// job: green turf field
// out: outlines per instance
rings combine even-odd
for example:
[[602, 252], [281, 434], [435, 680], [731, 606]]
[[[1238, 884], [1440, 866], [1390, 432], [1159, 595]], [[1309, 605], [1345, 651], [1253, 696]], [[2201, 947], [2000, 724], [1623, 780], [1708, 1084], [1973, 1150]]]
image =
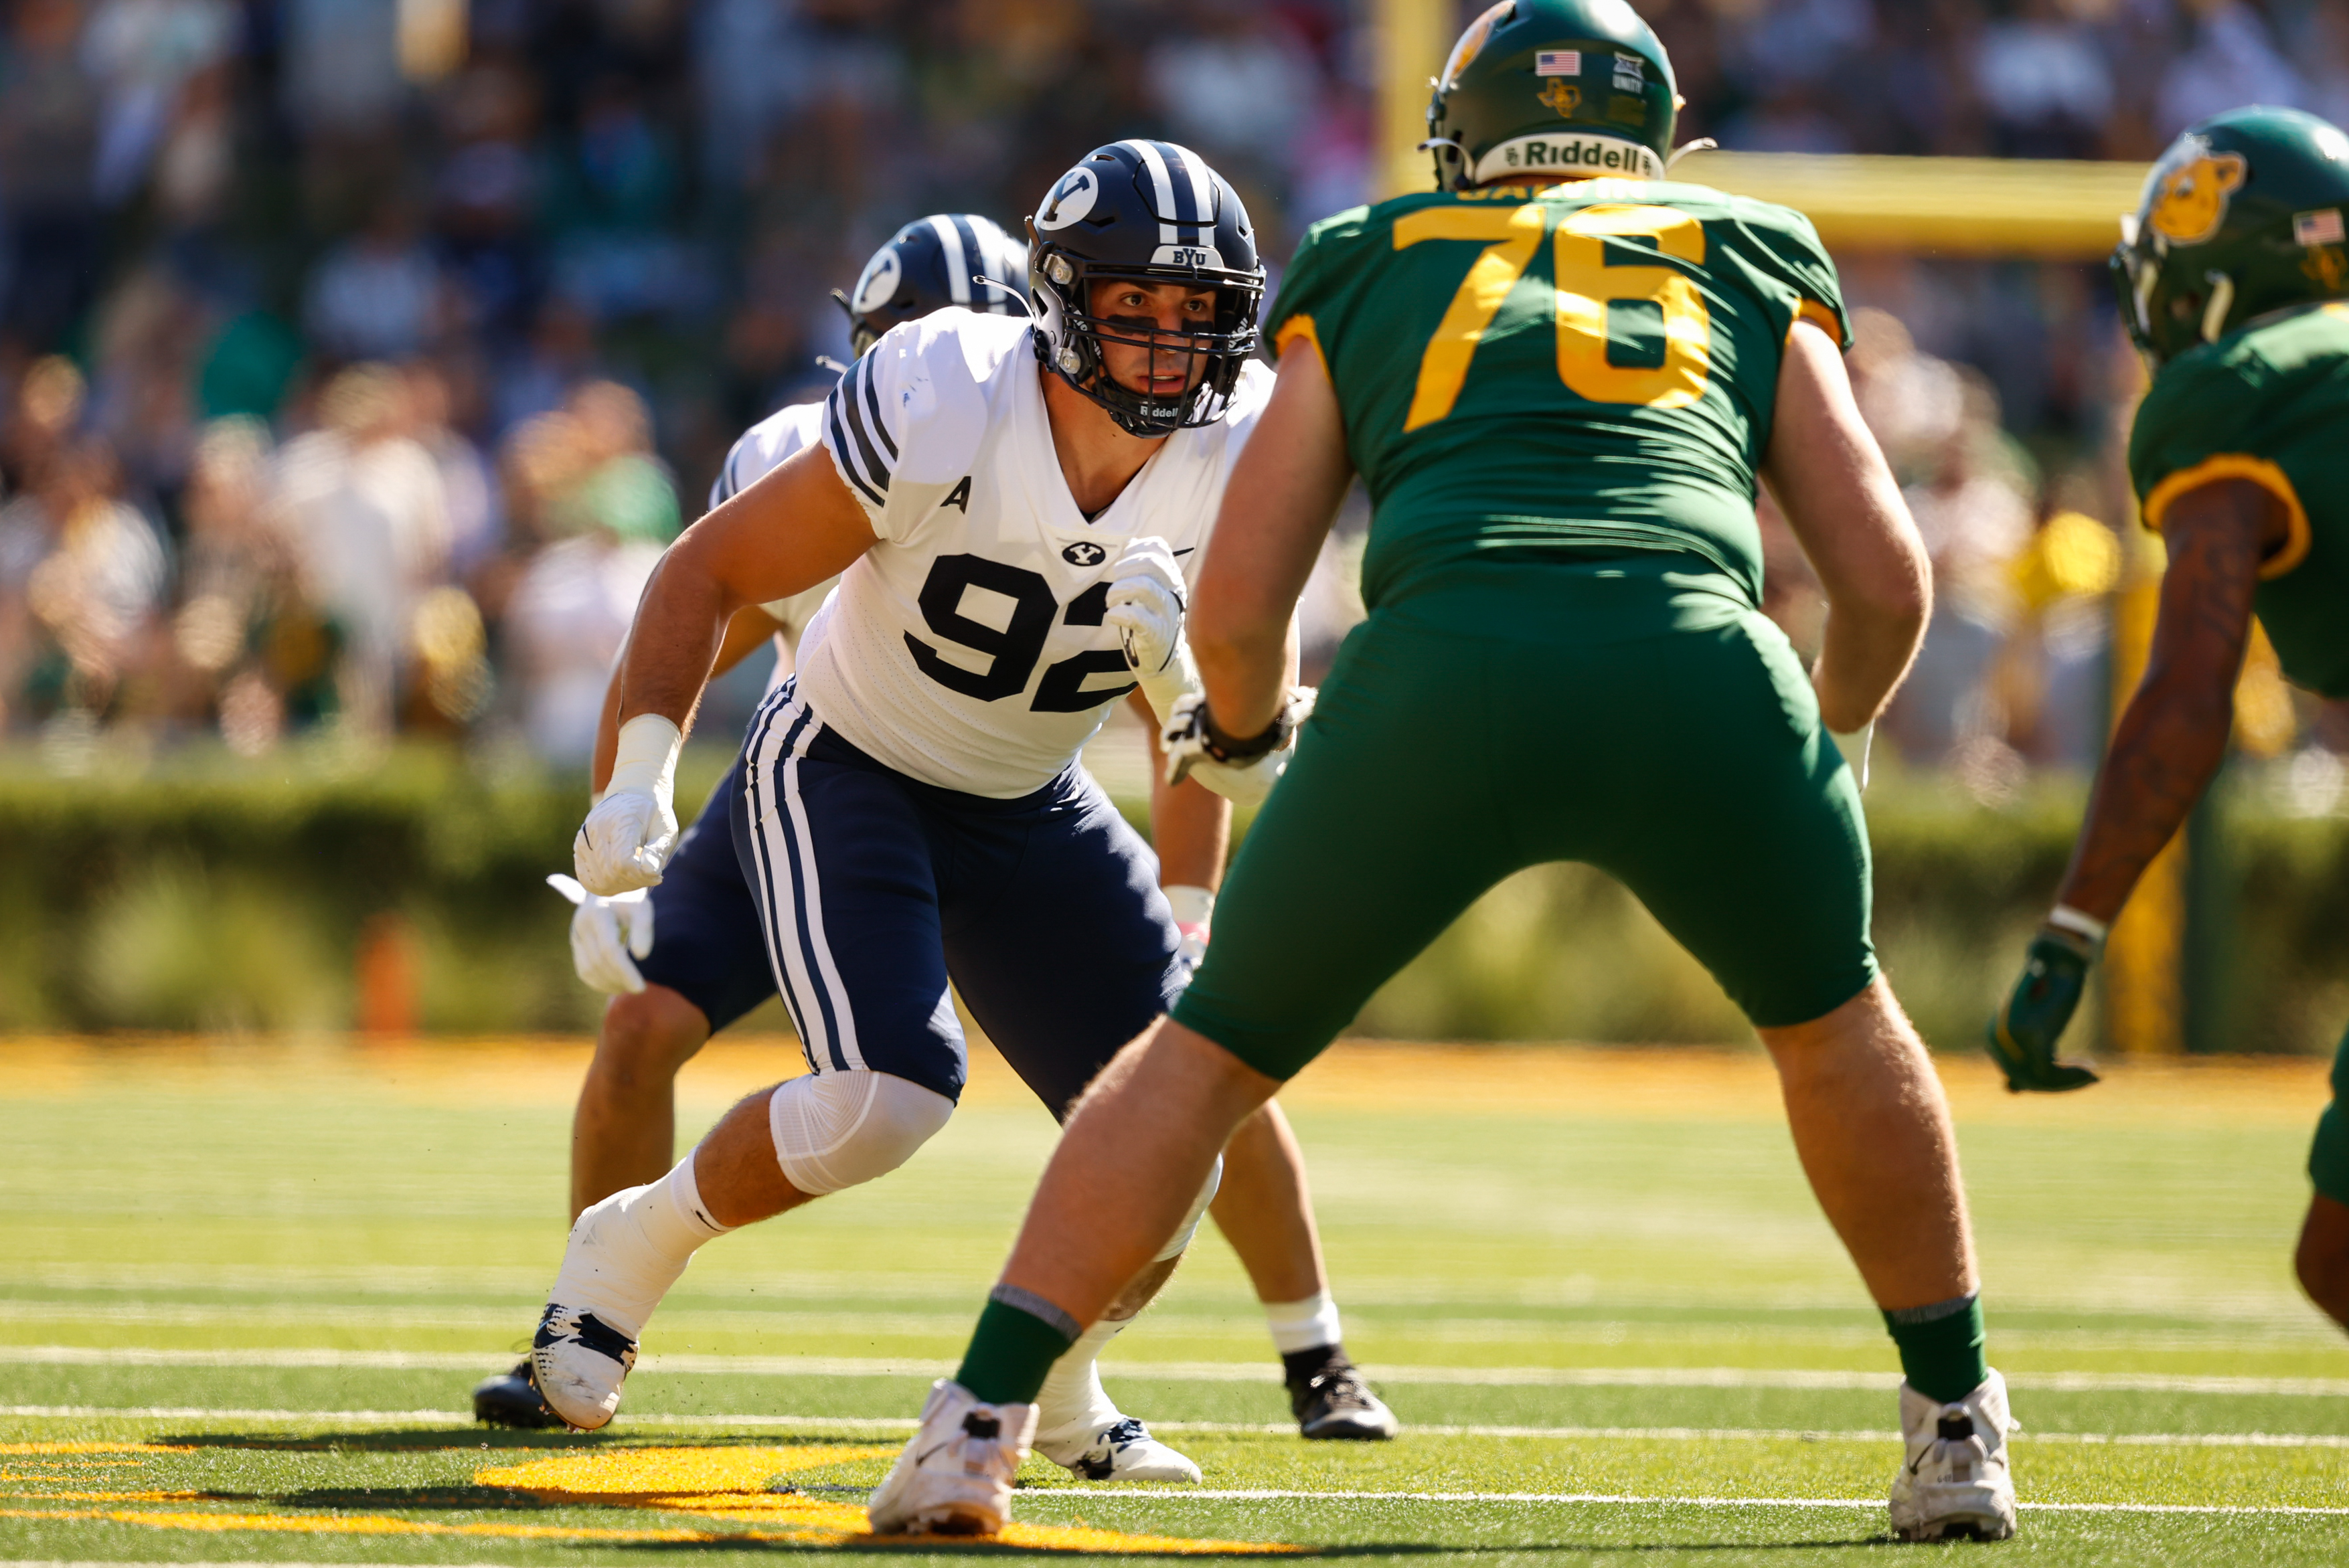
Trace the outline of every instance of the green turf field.
[[[121, 1046], [0, 1043], [0, 1562], [697, 1564], [834, 1548], [934, 1377], [957, 1355], [1050, 1140], [1050, 1123], [992, 1068], [949, 1130], [895, 1177], [708, 1249], [649, 1331], [622, 1420], [598, 1439], [488, 1433], [465, 1419], [465, 1389], [523, 1341], [560, 1251], [568, 1096], [582, 1057], [563, 1047]], [[1894, 1463], [1891, 1348], [1802, 1184], [1758, 1056], [1355, 1048], [1318, 1065], [1288, 1099], [1310, 1161], [1349, 1341], [1410, 1428], [1389, 1446], [1303, 1445], [1288, 1428], [1268, 1340], [1230, 1253], [1211, 1237], [1108, 1364], [1112, 1392], [1203, 1464], [1205, 1490], [1080, 1488], [1039, 1465], [1019, 1504], [1024, 1551], [1099, 1554], [1282, 1547], [1417, 1562], [1820, 1563], [1917, 1550], [1887, 1545], [1881, 1500]], [[2024, 1532], [2012, 1544], [1947, 1549], [2051, 1564], [2349, 1563], [2349, 1343], [2298, 1298], [2287, 1267], [2322, 1064], [2127, 1072], [2084, 1096], [2015, 1102], [1961, 1061], [1949, 1065], [1988, 1279], [1994, 1358], [2013, 1383]], [[688, 1073], [688, 1136], [782, 1058], [773, 1043], [717, 1049]]]

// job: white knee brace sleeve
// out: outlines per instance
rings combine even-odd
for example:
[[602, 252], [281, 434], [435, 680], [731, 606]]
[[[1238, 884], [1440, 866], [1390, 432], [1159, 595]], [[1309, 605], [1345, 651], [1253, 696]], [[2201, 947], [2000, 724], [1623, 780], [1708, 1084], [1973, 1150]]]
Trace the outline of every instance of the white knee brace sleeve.
[[870, 1181], [899, 1167], [948, 1120], [955, 1104], [942, 1095], [904, 1078], [875, 1071], [852, 1070], [806, 1076], [783, 1082], [770, 1098], [770, 1129], [781, 1171], [793, 1187], [814, 1197]]
[[1174, 1238], [1154, 1257], [1153, 1262], [1164, 1262], [1180, 1256], [1188, 1247], [1201, 1221], [1217, 1193], [1223, 1171], [1223, 1158], [1219, 1154], [1192, 1207]]

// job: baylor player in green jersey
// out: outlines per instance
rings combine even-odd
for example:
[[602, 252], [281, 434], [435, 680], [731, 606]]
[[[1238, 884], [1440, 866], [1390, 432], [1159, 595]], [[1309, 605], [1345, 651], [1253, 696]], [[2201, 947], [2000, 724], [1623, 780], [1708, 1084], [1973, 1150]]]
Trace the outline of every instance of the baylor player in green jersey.
[[[1309, 233], [1283, 286], [1278, 387], [1228, 491], [1189, 614], [1206, 699], [1186, 698], [1167, 728], [1169, 758], [1240, 760], [1280, 748], [1297, 711], [1285, 645], [1296, 600], [1351, 476], [1361, 473], [1375, 505], [1364, 574], [1369, 619], [1350, 635], [1234, 867], [1211, 953], [1172, 1018], [1120, 1054], [1071, 1122], [963, 1364], [883, 1491], [886, 1518], [999, 1524], [1026, 1410], [1046, 1366], [1148, 1256], [1166, 1193], [1207, 1167], [1232, 1128], [1325, 1047], [1374, 989], [1486, 889], [1526, 864], [1578, 859], [1623, 880], [1748, 1011], [1779, 1069], [1799, 1158], [1900, 1348], [1905, 1460], [1892, 1489], [1892, 1525], [1909, 1539], [2013, 1532], [2004, 1387], [1985, 1364], [1977, 1276], [1946, 1106], [1925, 1052], [1877, 971], [1868, 938], [1868, 855], [1855, 780], [1826, 730], [1863, 730], [1907, 669], [1930, 606], [1929, 571], [1897, 487], [1856, 410], [1839, 354], [1845, 329], [1834, 269], [1799, 214], [1663, 180], [1677, 103], [1664, 51], [1624, 0], [1511, 0], [1478, 17], [1453, 50], [1429, 111], [1440, 190], [1340, 216]], [[1761, 614], [1755, 485], [1765, 477], [1820, 573], [1831, 611], [1814, 671]]]
[[1311, 341], [1339, 392], [1349, 457], [1377, 501], [1362, 583], [1366, 607], [1397, 604], [1464, 583], [1517, 583], [1524, 563], [1566, 564], [1632, 552], [1671, 553], [1748, 608], [1761, 597], [1762, 557], [1754, 504], [1784, 346], [1797, 320], [1810, 319], [1847, 347], [1837, 275], [1807, 219], [1785, 208], [1683, 183], [1598, 178], [1540, 186], [1515, 181], [1406, 196], [1315, 224], [1291, 263], [1269, 325], [1278, 350]]
[[[2113, 263], [2126, 322], [2155, 373], [2132, 429], [2127, 459], [2145, 524], [2164, 536], [2168, 556], [2148, 670], [2117, 727], [2055, 908], [2031, 948], [2024, 975], [1990, 1028], [1990, 1046], [2016, 1090], [2082, 1088], [2095, 1076], [2054, 1056], [2107, 932], [2145, 869], [2182, 824], [2221, 762], [2231, 728], [2233, 689], [2255, 615], [2263, 624], [2288, 678], [2330, 698], [2349, 694], [2349, 135], [2298, 110], [2252, 107], [2189, 128], [2155, 167]], [[2297, 1253], [2299, 1278], [2317, 1305], [2349, 1327], [2349, 1039], [2344, 1039], [2309, 1164], [2315, 1190]]]

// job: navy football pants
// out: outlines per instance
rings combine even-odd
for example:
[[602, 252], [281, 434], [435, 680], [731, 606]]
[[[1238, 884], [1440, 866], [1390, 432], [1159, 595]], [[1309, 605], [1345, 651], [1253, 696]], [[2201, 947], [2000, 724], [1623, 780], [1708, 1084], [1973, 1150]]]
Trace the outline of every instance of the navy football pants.
[[[1005, 801], [937, 788], [884, 767], [825, 727], [789, 682], [771, 694], [750, 726], [728, 810], [753, 923], [814, 1072], [864, 1068], [890, 1073], [956, 1099], [967, 1078], [966, 1047], [947, 987], [950, 980], [978, 1025], [1056, 1117], [1061, 1116], [1102, 1066], [1168, 1006], [1184, 981], [1172, 915], [1157, 885], [1154, 856], [1089, 776], [1074, 765], [1033, 794]], [[656, 941], [668, 941], [657, 911]]]

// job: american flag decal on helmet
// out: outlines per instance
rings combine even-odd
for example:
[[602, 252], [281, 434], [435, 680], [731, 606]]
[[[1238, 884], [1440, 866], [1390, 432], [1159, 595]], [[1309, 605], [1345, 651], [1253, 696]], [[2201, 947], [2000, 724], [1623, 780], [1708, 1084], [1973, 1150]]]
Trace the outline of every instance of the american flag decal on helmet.
[[1581, 72], [1581, 56], [1579, 50], [1539, 50], [1536, 52], [1535, 73], [1537, 77], [1579, 76]]

